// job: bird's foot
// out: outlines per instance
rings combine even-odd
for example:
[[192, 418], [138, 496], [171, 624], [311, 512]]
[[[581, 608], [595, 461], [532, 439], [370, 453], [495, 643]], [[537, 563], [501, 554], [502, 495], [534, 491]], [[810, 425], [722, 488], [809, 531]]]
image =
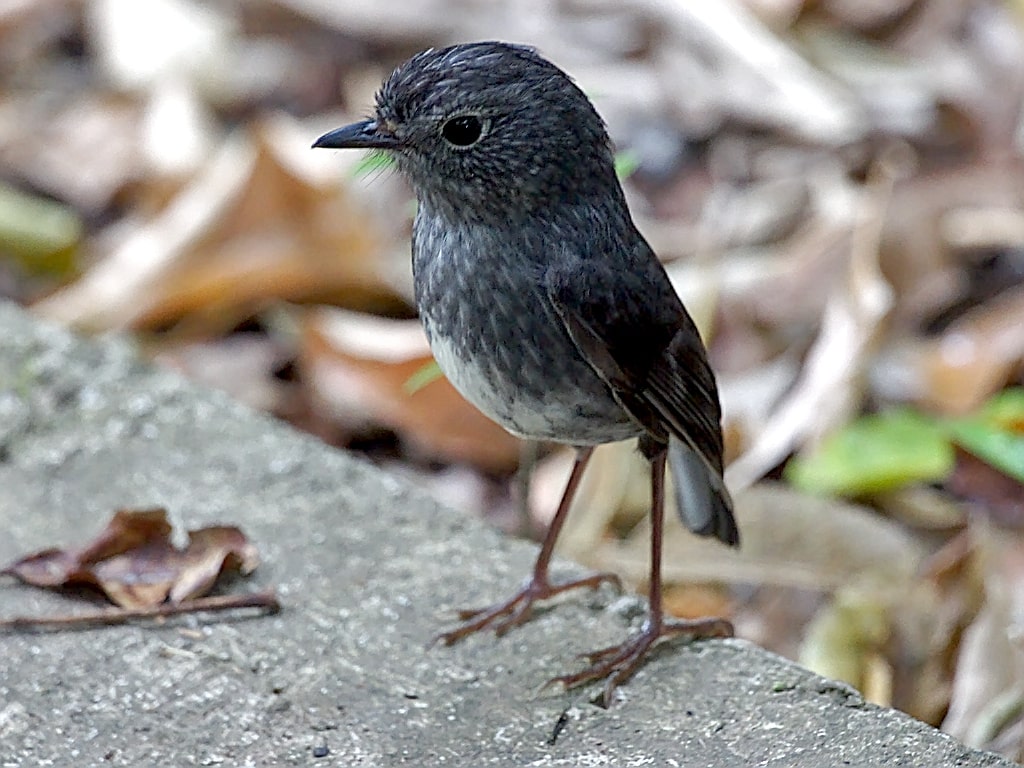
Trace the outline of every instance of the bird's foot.
[[603, 583], [611, 584], [621, 591], [622, 585], [618, 576], [610, 573], [598, 573], [590, 576], [554, 585], [545, 577], [534, 576], [527, 580], [521, 589], [507, 600], [485, 608], [459, 611], [458, 617], [463, 623], [454, 629], [436, 636], [434, 642], [441, 642], [445, 645], [451, 645], [478, 631], [490, 629], [500, 636], [529, 619], [532, 614], [534, 603], [548, 599], [568, 590], [582, 587], [597, 588]]
[[630, 677], [641, 665], [652, 648], [663, 639], [680, 635], [686, 635], [692, 638], [721, 637], [731, 637], [735, 633], [732, 624], [724, 618], [704, 618], [693, 620], [666, 620], [661, 618], [648, 617], [640, 631], [621, 644], [604, 648], [580, 655], [591, 663], [581, 672], [555, 677], [543, 686], [561, 685], [566, 689], [596, 680], [606, 679], [601, 698], [604, 707], [610, 706], [615, 688]]

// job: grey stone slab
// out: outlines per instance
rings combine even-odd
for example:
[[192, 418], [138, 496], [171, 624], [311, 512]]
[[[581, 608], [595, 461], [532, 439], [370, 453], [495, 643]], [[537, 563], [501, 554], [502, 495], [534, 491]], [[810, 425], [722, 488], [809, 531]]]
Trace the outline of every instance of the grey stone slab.
[[[231, 401], [138, 362], [128, 345], [112, 340], [84, 341], [34, 320], [9, 304], [0, 307], [0, 563], [43, 546], [78, 543], [95, 534], [117, 508], [163, 505], [182, 527], [227, 522], [241, 524], [262, 551], [264, 562], [252, 581], [235, 589], [276, 586], [286, 607], [280, 615], [243, 620], [212, 616], [75, 632], [0, 635], [0, 766], [336, 765], [341, 766], [996, 766], [1010, 763], [975, 751], [900, 713], [866, 705], [855, 692], [741, 641], [714, 641], [662, 648], [632, 680], [609, 711], [590, 704], [594, 691], [536, 693], [540, 682], [573, 668], [575, 654], [621, 639], [641, 614], [639, 601], [580, 592], [503, 639], [483, 635], [453, 648], [427, 648], [430, 638], [450, 621], [452, 608], [502, 597], [525, 575], [535, 551], [440, 506], [410, 486]], [[0, 616], [49, 615], [82, 609], [71, 600], [7, 582], [0, 583]]]

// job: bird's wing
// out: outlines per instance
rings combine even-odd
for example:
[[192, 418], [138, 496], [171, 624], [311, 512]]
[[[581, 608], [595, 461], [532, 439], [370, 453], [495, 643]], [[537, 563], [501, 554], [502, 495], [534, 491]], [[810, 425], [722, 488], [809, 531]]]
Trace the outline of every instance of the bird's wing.
[[625, 257], [611, 267], [605, 259], [572, 257], [557, 259], [545, 271], [545, 289], [552, 307], [573, 343], [611, 390], [618, 402], [655, 440], [669, 444], [669, 463], [675, 480], [677, 509], [685, 525], [697, 535], [714, 537], [731, 546], [740, 543], [730, 497], [722, 476], [722, 415], [715, 378], [695, 325], [673, 288], [665, 269], [639, 235], [633, 250], [614, 249]]
[[697, 452], [720, 475], [722, 471], [721, 415], [716, 384], [697, 330], [673, 289], [665, 272], [644, 242], [649, 258], [635, 259], [629, 270], [610, 270], [598, 260], [580, 259], [550, 267], [545, 274], [545, 287], [552, 306], [581, 354], [606, 382], [627, 412], [655, 437], [664, 441], [670, 433]]
[[664, 271], [645, 243], [627, 270], [609, 269], [598, 261], [577, 259], [546, 269], [545, 283], [548, 299], [580, 353], [609, 386], [618, 402], [655, 439], [669, 445], [668, 458], [675, 484], [677, 508], [684, 525], [699, 535], [713, 536], [732, 546], [740, 542], [730, 496], [723, 481], [723, 446], [717, 388], [697, 329], [674, 291]]

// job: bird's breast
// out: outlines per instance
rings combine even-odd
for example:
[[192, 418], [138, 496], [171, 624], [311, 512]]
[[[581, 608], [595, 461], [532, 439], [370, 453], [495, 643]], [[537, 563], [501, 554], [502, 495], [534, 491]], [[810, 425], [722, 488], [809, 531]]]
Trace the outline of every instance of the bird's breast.
[[537, 260], [522, 252], [523, 244], [502, 241], [491, 233], [468, 234], [455, 228], [425, 227], [418, 220], [413, 253], [417, 304], [436, 362], [457, 390], [478, 408], [513, 433], [524, 437], [576, 444], [595, 444], [634, 437], [639, 430], [613, 397], [610, 389], [580, 354], [548, 300]]

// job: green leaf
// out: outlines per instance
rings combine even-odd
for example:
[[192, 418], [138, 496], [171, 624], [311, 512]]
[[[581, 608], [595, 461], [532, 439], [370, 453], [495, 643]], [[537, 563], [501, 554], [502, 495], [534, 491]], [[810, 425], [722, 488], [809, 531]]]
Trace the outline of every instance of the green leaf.
[[985, 405], [982, 410], [981, 415], [985, 420], [1004, 429], [1020, 433], [1024, 431], [1024, 387], [1013, 387], [1002, 391], [993, 396]]
[[625, 150], [617, 153], [614, 158], [615, 172], [620, 180], [628, 179], [638, 168], [640, 164], [640, 159], [637, 153], [631, 150]]
[[826, 439], [815, 452], [794, 458], [786, 468], [785, 476], [796, 488], [815, 493], [858, 495], [885, 491], [915, 482], [931, 482], [943, 479], [953, 470], [954, 452], [943, 426], [933, 420], [909, 410], [902, 409], [863, 417]]
[[947, 422], [946, 428], [951, 439], [965, 450], [1003, 473], [1024, 483], [1024, 388], [1014, 387], [1002, 391], [993, 396], [976, 415]]
[[952, 436], [956, 443], [981, 460], [1018, 481], [1024, 484], [1024, 433], [1006, 430], [976, 418], [953, 423], [950, 428]]
[[444, 377], [444, 375], [436, 362], [432, 360], [416, 371], [404, 384], [405, 391], [409, 394], [413, 394], [434, 381]]
[[11, 256], [30, 274], [66, 277], [74, 273], [76, 252], [83, 235], [83, 223], [74, 210], [58, 202], [26, 193], [6, 184], [0, 183], [0, 257]]

